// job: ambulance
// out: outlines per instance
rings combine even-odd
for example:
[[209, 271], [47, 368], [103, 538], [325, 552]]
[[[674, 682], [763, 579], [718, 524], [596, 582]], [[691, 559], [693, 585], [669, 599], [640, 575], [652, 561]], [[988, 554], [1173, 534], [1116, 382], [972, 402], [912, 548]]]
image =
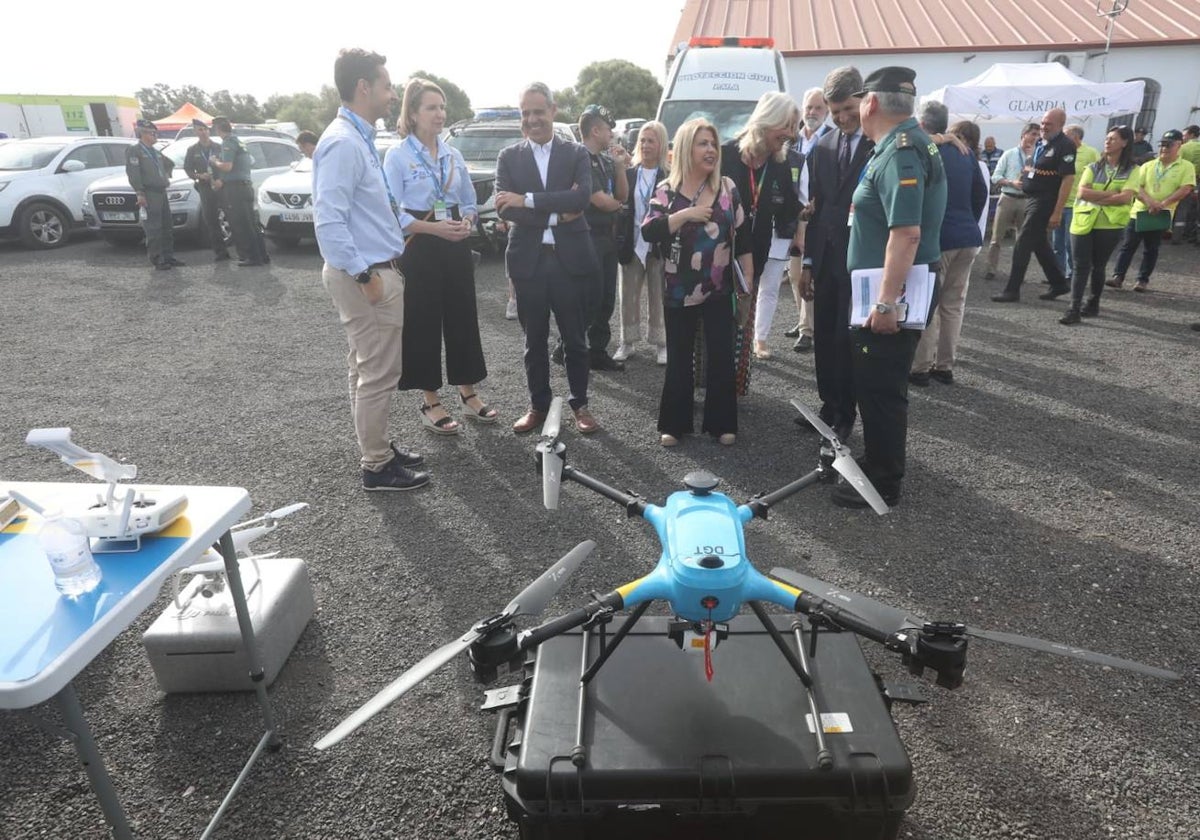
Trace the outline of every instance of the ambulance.
[[696, 37], [680, 47], [671, 66], [656, 117], [666, 126], [669, 139], [682, 123], [694, 118], [704, 118], [716, 125], [722, 142], [729, 140], [745, 125], [763, 93], [775, 91], [789, 92], [782, 54], [774, 49], [774, 39], [767, 37]]

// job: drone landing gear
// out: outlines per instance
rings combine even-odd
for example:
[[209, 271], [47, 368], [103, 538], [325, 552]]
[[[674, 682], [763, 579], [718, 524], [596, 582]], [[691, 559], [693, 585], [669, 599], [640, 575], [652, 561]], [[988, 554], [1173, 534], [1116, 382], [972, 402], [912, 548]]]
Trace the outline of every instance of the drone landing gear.
[[[805, 650], [801, 631], [802, 625], [799, 619], [794, 620], [791, 627], [796, 643], [796, 652], [792, 650], [774, 625], [762, 604], [756, 601], [749, 601], [748, 604], [778, 648], [785, 659], [795, 672], [804, 686], [817, 747], [817, 765], [822, 770], [831, 770], [834, 764], [833, 756], [824, 739], [824, 723], [817, 704], [814, 690], [815, 686], [809, 666], [809, 654]], [[817, 626], [813, 625], [810, 630], [812, 642], [811, 654], [815, 656]]]

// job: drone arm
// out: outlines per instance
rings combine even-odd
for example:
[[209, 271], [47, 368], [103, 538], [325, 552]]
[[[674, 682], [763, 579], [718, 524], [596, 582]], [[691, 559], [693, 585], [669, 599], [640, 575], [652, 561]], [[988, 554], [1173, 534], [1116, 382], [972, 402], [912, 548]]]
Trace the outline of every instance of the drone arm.
[[780, 502], [819, 481], [824, 471], [820, 466], [800, 478], [770, 493], [754, 497], [744, 506], [750, 509], [754, 517], [766, 519], [771, 506]]
[[562, 473], [562, 477], [578, 483], [624, 507], [629, 517], [641, 517], [649, 504], [639, 496], [624, 492], [586, 474], [569, 464], [564, 464]]
[[90, 452], [75, 444], [71, 439], [71, 429], [67, 427], [33, 429], [27, 434], [26, 441], [28, 445], [46, 448], [58, 455], [66, 463], [93, 477], [110, 483], [136, 477], [137, 469], [135, 465], [121, 464], [103, 454]]
[[517, 642], [519, 650], [523, 651], [533, 648], [550, 639], [583, 625], [598, 613], [605, 610], [618, 611], [624, 606], [624, 599], [619, 591], [613, 591], [594, 600], [585, 606], [550, 620], [538, 626], [520, 633]]

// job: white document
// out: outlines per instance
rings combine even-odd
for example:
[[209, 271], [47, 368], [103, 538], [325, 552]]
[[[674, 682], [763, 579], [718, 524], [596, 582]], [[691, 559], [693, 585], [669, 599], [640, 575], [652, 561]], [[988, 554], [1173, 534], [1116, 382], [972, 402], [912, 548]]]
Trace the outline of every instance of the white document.
[[[907, 317], [899, 323], [902, 328], [921, 330], [925, 329], [933, 293], [934, 275], [930, 273], [927, 265], [914, 265], [908, 273], [899, 301], [908, 305]], [[854, 270], [851, 274], [851, 301], [850, 326], [863, 326], [880, 297], [883, 268]]]

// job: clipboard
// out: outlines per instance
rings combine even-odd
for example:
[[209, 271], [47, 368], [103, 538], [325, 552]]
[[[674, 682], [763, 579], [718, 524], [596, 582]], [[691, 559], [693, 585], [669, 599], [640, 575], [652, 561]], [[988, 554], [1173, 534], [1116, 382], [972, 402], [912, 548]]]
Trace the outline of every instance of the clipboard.
[[[926, 264], [912, 266], [907, 275], [901, 295], [897, 302], [907, 303], [906, 318], [898, 323], [901, 328], [919, 330], [925, 329], [933, 297], [934, 277]], [[883, 272], [882, 268], [852, 270], [851, 280], [850, 326], [863, 327], [879, 298]]]

